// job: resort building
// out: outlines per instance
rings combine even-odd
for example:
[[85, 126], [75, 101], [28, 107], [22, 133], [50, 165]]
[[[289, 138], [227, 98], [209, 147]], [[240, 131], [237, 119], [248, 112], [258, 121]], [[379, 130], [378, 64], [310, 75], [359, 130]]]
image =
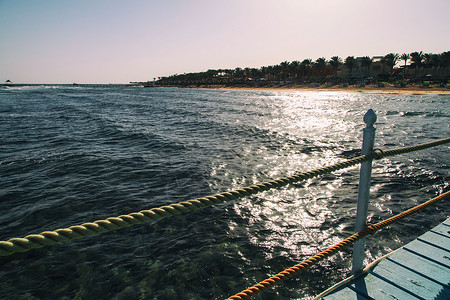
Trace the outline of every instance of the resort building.
[[[372, 56], [372, 62], [369, 67], [365, 66], [363, 62], [364, 58], [360, 57], [355, 58], [356, 62], [355, 67], [351, 71], [351, 77], [356, 78], [363, 78], [371, 76], [376, 77], [380, 75], [389, 75], [391, 70], [389, 66], [384, 63], [383, 56]], [[341, 66], [337, 71], [337, 78], [348, 78], [350, 74], [350, 70], [345, 66]]]

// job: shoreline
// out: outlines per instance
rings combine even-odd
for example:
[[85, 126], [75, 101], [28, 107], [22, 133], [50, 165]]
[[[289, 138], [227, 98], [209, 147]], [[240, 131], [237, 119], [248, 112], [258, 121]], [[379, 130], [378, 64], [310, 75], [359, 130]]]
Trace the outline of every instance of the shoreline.
[[395, 94], [424, 95], [450, 96], [450, 87], [438, 87], [434, 86], [426, 87], [409, 86], [403, 87], [388, 86], [382, 87], [369, 86], [363, 87], [350, 86], [346, 87], [336, 85], [328, 87], [324, 86], [315, 87], [295, 85], [275, 86], [259, 86], [243, 85], [235, 86], [231, 85], [199, 84], [194, 85], [163, 85], [145, 86], [143, 87], [158, 88], [171, 87], [193, 89], [208, 89], [231, 90], [251, 90], [256, 91], [260, 90], [271, 91], [283, 91], [318, 92], [345, 92], [350, 93], [373, 94]]
[[367, 94], [400, 94], [423, 95], [427, 95], [450, 96], [450, 88], [438, 87], [402, 87], [404, 88], [396, 87], [352, 87], [354, 86], [344, 87], [340, 86], [326, 87], [289, 86], [275, 87], [254, 87], [250, 86], [246, 87], [222, 86], [200, 86], [195, 88], [215, 89], [234, 90], [256, 90], [279, 91], [293, 91], [316, 92], [343, 92]]

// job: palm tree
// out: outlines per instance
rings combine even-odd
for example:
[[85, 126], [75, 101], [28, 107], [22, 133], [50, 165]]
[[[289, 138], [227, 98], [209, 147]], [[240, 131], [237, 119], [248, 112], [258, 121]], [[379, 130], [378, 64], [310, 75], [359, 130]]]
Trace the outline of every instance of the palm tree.
[[277, 73], [276, 75], [276, 73], [275, 66], [271, 65], [267, 67], [267, 73], [270, 80], [275, 80], [276, 78]]
[[234, 78], [237, 80], [242, 80], [244, 77], [244, 70], [242, 68], [238, 67], [234, 69]]
[[398, 54], [390, 53], [384, 56], [385, 60], [385, 64], [390, 68], [390, 73], [391, 73], [393, 68], [397, 62], [399, 58], [399, 56]]
[[225, 68], [224, 73], [225, 71], [226, 81], [229, 83], [233, 81], [233, 70], [231, 69], [226, 69]]
[[432, 54], [431, 63], [433, 67], [439, 67], [440, 61], [439, 54]]
[[301, 62], [300, 67], [303, 72], [303, 75], [306, 77], [309, 73], [310, 69], [312, 65], [312, 60], [310, 59], [305, 59]]
[[424, 60], [424, 55], [422, 51], [418, 52], [414, 52], [410, 54], [411, 60], [412, 61], [418, 66], [422, 66], [423, 58]]
[[427, 72], [428, 74], [426, 74], [427, 78], [429, 76], [432, 76], [432, 74], [429, 74], [430, 71], [429, 69], [433, 67], [434, 67], [434, 63], [433, 54], [431, 53], [428, 53], [424, 54], [424, 61], [423, 65], [427, 68]]
[[317, 70], [320, 78], [321, 76], [322, 78], [325, 69], [326, 67], [326, 59], [322, 57], [323, 58], [319, 58], [315, 61], [314, 66]]
[[290, 77], [290, 70], [289, 65], [291, 64], [287, 61], [285, 61], [280, 63], [281, 70], [280, 70], [282, 75], [281, 77], [282, 79], [286, 79]]
[[349, 70], [349, 82], [351, 81], [352, 73], [353, 68], [356, 66], [356, 60], [353, 56], [349, 56], [345, 59], [344, 64]]
[[387, 58], [383, 57], [380, 59], [380, 61], [382, 65], [382, 75], [386, 74], [385, 73], [386, 59]]
[[430, 68], [432, 65], [432, 60], [433, 54], [431, 53], [427, 53], [425, 54], [424, 55], [424, 64], [426, 68]]
[[440, 66], [440, 58], [439, 54], [435, 54], [431, 53], [425, 55], [427, 66], [429, 68], [433, 68], [432, 73], [433, 76], [440, 75], [435, 73], [439, 73], [440, 70], [438, 69]]
[[410, 55], [405, 53], [403, 53], [400, 57], [400, 59], [404, 61], [404, 67], [406, 68], [407, 61], [410, 57]]
[[298, 77], [299, 73], [299, 69], [300, 63], [299, 61], [292, 61], [289, 66], [291, 75], [295, 76], [293, 77]]
[[440, 54], [439, 55], [440, 59], [440, 63], [441, 67], [446, 68], [448, 68], [450, 65], [450, 51], [447, 51]]
[[251, 78], [253, 78], [255, 80], [261, 77], [261, 74], [259, 69], [257, 68], [250, 68], [250, 74]]
[[404, 61], [404, 65], [403, 76], [404, 78], [405, 76], [407, 61], [410, 57], [410, 55], [405, 53], [403, 53], [400, 57], [400, 59]]
[[259, 70], [259, 72], [262, 78], [268, 78], [265, 76], [269, 75], [269, 68], [265, 66], [262, 66]]
[[277, 81], [279, 81], [283, 79], [282, 77], [283, 75], [282, 68], [280, 64], [272, 66], [274, 67], [273, 69], [274, 75]]
[[244, 67], [245, 80], [251, 80], [252, 78], [253, 72], [251, 68], [247, 67], [245, 69]]
[[337, 71], [339, 67], [343, 64], [341, 58], [337, 56], [333, 56], [328, 63], [333, 68], [334, 74], [334, 78], [335, 82], [337, 78]]
[[[445, 69], [447, 69], [450, 65], [450, 51], [447, 51], [440, 54], [439, 55], [439, 65], [441, 72], [441, 73], [445, 74]], [[447, 78], [444, 78], [443, 76], [440, 78], [445, 79], [445, 83], [447, 82]]]
[[[419, 68], [421, 69], [423, 65], [424, 55], [422, 51], [418, 52], [414, 52], [410, 54], [411, 60], [415, 65], [417, 71]], [[419, 77], [418, 72], [416, 71], [416, 77]]]
[[363, 56], [365, 57], [362, 57], [361, 62], [361, 66], [366, 68], [366, 72], [365, 77], [367, 77], [369, 73], [370, 67], [373, 61], [373, 59], [367, 56]]

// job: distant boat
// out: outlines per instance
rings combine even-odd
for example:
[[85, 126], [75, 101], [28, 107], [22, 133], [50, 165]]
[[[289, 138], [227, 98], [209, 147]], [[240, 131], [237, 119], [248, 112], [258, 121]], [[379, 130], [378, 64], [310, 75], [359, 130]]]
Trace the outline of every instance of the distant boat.
[[75, 83], [71, 84], [74, 86], [79, 86], [79, 84]]
[[12, 84], [12, 81], [8, 79], [8, 80], [5, 81], [5, 84]]

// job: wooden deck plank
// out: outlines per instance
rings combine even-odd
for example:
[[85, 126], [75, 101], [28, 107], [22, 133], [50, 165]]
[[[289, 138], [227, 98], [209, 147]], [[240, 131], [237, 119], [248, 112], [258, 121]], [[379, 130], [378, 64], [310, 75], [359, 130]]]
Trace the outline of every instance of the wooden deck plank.
[[440, 233], [434, 232], [435, 231], [430, 231], [417, 238], [418, 241], [422, 241], [422, 242], [430, 244], [434, 247], [442, 248], [445, 250], [450, 251], [450, 249], [446, 248], [449, 244], [450, 242], [450, 238]]
[[389, 257], [385, 259], [403, 267], [409, 269], [422, 273], [425, 277], [431, 278], [443, 285], [449, 285], [450, 277], [448, 273], [448, 268], [447, 268], [432, 261], [427, 261], [418, 259], [414, 259], [414, 266], [410, 266], [411, 259], [411, 255], [415, 254], [408, 254], [403, 252], [393, 257]]
[[349, 279], [338, 286], [333, 287], [331, 292], [318, 299], [450, 299], [450, 217], [447, 220], [385, 258], [365, 273]]
[[348, 300], [352, 300], [369, 299], [359, 295], [354, 291], [347, 287], [345, 287], [341, 289], [340, 288], [339, 293], [334, 293], [327, 295], [320, 299], [333, 300], [340, 300], [344, 299]]
[[394, 285], [390, 284], [384, 280], [370, 274], [366, 275], [368, 276], [358, 278], [353, 280], [343, 287], [335, 292], [331, 294], [325, 296], [321, 299], [331, 300], [332, 299], [359, 299], [408, 299], [415, 298], [411, 294], [404, 290]]
[[434, 247], [431, 245], [422, 242], [418, 240], [415, 240], [410, 243], [401, 249], [401, 251], [405, 251], [416, 255], [421, 257], [426, 260], [430, 260], [435, 262], [444, 266], [449, 266], [450, 262], [449, 257], [450, 259], [450, 253], [439, 248]]
[[449, 219], [445, 221], [431, 230], [432, 231], [437, 232], [443, 234], [447, 236], [449, 236], [450, 232], [450, 219]]
[[[385, 281], [390, 281], [416, 295], [424, 299], [428, 299], [430, 295], [437, 295], [443, 293], [449, 294], [450, 290], [446, 286], [439, 283], [419, 272], [415, 272], [393, 263], [388, 260], [384, 260], [369, 274], [375, 276], [376, 276]], [[415, 267], [416, 259], [410, 259], [409, 267]]]
[[366, 277], [360, 277], [355, 280], [347, 286], [352, 289], [356, 291], [360, 295], [368, 295], [363, 297], [367, 299], [409, 299], [413, 296], [406, 290], [402, 289], [402, 287], [394, 285], [389, 282], [387, 282], [384, 278], [380, 278], [369, 273]]

